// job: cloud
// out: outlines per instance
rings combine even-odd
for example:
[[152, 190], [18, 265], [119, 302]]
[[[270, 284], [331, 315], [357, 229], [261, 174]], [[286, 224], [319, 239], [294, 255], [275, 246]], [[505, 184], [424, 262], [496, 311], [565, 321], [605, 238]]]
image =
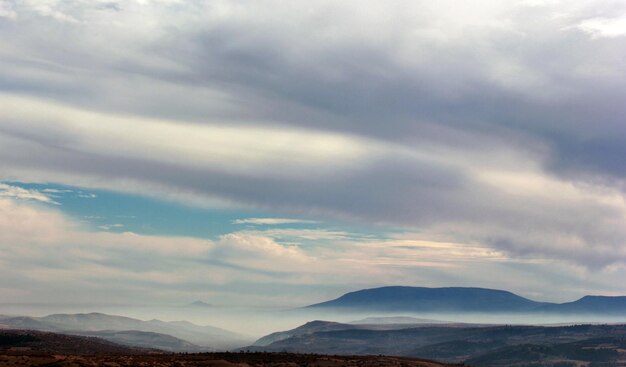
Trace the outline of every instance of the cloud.
[[[308, 244], [296, 245], [280, 239], [272, 232], [235, 232], [224, 235], [214, 241], [196, 238], [93, 231], [56, 210], [13, 199], [0, 198], [0, 288], [25, 290], [23, 292], [9, 291], [21, 302], [51, 303], [68, 302], [111, 302], [123, 304], [147, 303], [162, 304], [180, 303], [181, 298], [191, 298], [199, 292], [209, 292], [226, 304], [233, 302], [243, 305], [299, 306], [323, 299], [331, 288], [337, 293], [373, 285], [407, 284], [439, 286], [460, 285], [505, 288], [535, 294], [541, 299], [554, 299], [553, 283], [546, 283], [545, 278], [554, 279], [563, 290], [559, 299], [573, 298], [592, 291], [622, 293], [625, 267], [615, 266], [591, 273], [566, 263], [539, 259], [517, 260], [487, 246], [424, 239], [424, 233], [404, 233], [385, 238], [378, 237], [362, 238], [355, 234], [336, 237], [310, 237]], [[267, 298], [281, 288], [285, 296]], [[493, 277], [505, 271], [511, 276]]]
[[124, 226], [123, 224], [118, 223], [114, 224], [111, 224], [101, 225], [97, 227], [99, 228], [106, 231], [116, 228], [123, 228]]
[[243, 224], [266, 225], [270, 225], [291, 224], [312, 224], [320, 222], [309, 220], [298, 219], [288, 218], [248, 218], [244, 219], [237, 219], [233, 221], [233, 224]]
[[509, 257], [566, 261], [596, 271], [623, 264], [626, 171], [623, 120], [626, 110], [625, 48], [621, 46], [621, 16], [626, 10], [623, 3], [608, 1], [481, 1], [466, 3], [447, 1], [406, 1], [391, 5], [374, 2], [290, 2], [261, 1], [243, 5], [229, 1], [173, 3], [165, 1], [127, 2], [104, 11], [101, 3], [86, 1], [6, 4], [16, 15], [3, 23], [0, 65], [0, 170], [7, 179], [73, 184], [177, 200], [192, 205], [244, 207], [269, 211], [278, 218], [308, 217], [424, 233], [424, 240], [445, 239], [449, 242], [488, 247]]
[[46, 188], [40, 191], [46, 193], [59, 194], [72, 193], [73, 191], [74, 190], [64, 189], [58, 189]]
[[602, 17], [586, 19], [580, 23], [577, 27], [587, 33], [596, 38], [605, 37], [618, 37], [626, 35], [626, 14], [618, 17], [608, 18], [602, 18]]
[[6, 2], [2, 2], [1, 4], [0, 2], [0, 18], [16, 19], [17, 15], [17, 14], [10, 3]]
[[49, 204], [54, 204], [59, 205], [59, 203], [53, 200], [50, 195], [46, 194], [49, 192], [30, 189], [25, 189], [21, 187], [0, 183], [0, 197], [11, 198], [22, 200], [29, 200], [36, 201]]

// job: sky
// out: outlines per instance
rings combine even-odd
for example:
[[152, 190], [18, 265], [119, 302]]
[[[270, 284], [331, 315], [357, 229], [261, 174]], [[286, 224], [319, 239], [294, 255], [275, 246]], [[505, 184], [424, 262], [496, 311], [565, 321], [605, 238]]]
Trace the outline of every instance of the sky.
[[353, 290], [387, 285], [466, 286], [506, 289], [535, 300], [567, 302], [589, 294], [626, 295], [626, 45], [626, 2], [602, 0], [348, 1], [0, 0], [0, 304], [178, 305], [200, 300], [223, 307], [295, 307], [327, 300]]

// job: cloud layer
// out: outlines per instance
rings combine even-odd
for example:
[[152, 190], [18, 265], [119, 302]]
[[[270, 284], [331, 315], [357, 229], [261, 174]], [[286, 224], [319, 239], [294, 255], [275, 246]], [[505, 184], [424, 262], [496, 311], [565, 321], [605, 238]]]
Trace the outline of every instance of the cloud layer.
[[[0, 180], [54, 182], [165, 197], [191, 205], [258, 208], [275, 212], [277, 218], [310, 217], [406, 230], [421, 240], [464, 244], [469, 257], [476, 245], [524, 262], [530, 258], [562, 262], [599, 272], [626, 263], [625, 144], [626, 88], [625, 5], [619, 1], [475, 1], [331, 2], [134, 1], [48, 1], [2, 1], [0, 7]], [[266, 253], [298, 257], [296, 249], [273, 247], [267, 242]], [[2, 196], [48, 200], [4, 187]], [[222, 239], [228, 243], [250, 241], [242, 233]], [[252, 257], [249, 266], [255, 267], [262, 257]]]
[[[233, 232], [212, 240], [185, 237], [144, 235], [129, 232], [115, 233], [91, 229], [58, 211], [58, 207], [42, 207], [30, 201], [0, 198], [0, 278], [5, 302], [18, 300], [26, 303], [106, 305], [116, 304], [131, 305], [149, 304], [182, 305], [184, 300], [209, 299], [220, 305], [259, 306], [299, 306], [321, 300], [331, 295], [366, 286], [417, 282], [435, 286], [480, 284], [486, 286], [514, 289], [525, 295], [548, 300], [567, 300], [585, 293], [600, 292], [607, 294], [619, 293], [625, 268], [616, 266], [590, 274], [580, 269], [557, 262], [538, 259], [517, 260], [485, 246], [439, 241], [422, 241], [419, 235], [406, 233], [384, 238], [318, 229], [275, 229]], [[555, 297], [551, 284], [545, 284], [546, 277], [559, 281], [561, 293]], [[510, 276], [496, 280], [493, 275], [505, 271]]]

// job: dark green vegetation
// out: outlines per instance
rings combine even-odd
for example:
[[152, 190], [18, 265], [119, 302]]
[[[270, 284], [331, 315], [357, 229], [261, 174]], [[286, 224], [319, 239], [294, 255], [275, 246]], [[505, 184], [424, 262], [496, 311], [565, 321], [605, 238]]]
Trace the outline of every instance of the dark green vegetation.
[[[324, 329], [322, 321], [286, 332], [282, 335], [292, 335], [267, 345], [256, 345], [248, 349], [262, 351], [310, 352], [325, 354], [366, 355], [391, 355], [428, 358], [450, 362], [464, 362], [474, 366], [499, 366], [520, 365], [550, 366], [554, 365], [573, 366], [577, 363], [592, 363], [605, 366], [626, 365], [626, 325], [527, 326], [430, 326], [403, 328], [391, 330], [377, 330], [365, 329], [360, 325], [329, 323], [326, 331], [314, 331]], [[260, 339], [261, 344], [267, 342], [268, 337]]]
[[490, 289], [457, 287], [437, 288], [394, 286], [370, 289], [366, 289], [348, 293], [334, 300], [308, 306], [307, 309], [331, 309], [339, 311], [411, 312], [418, 313], [423, 312], [444, 313], [448, 312], [481, 313], [494, 313], [571, 314], [626, 315], [626, 297], [586, 296], [576, 301], [561, 304], [533, 301], [507, 291]]

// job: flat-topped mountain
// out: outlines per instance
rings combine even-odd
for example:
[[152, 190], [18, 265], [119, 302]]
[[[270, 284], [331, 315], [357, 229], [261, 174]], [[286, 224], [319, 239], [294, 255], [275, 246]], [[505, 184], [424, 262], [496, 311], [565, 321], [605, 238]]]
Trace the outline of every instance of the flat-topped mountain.
[[304, 309], [328, 309], [338, 311], [396, 312], [429, 313], [528, 313], [601, 314], [626, 315], [626, 297], [592, 296], [586, 296], [574, 302], [560, 303], [539, 302], [525, 298], [508, 291], [482, 288], [455, 287], [435, 288], [399, 286], [389, 286], [370, 289], [366, 289], [348, 293], [336, 299], [308, 306]]
[[384, 287], [362, 290], [348, 293], [334, 300], [312, 305], [306, 308], [321, 308], [352, 309], [372, 311], [409, 312], [508, 312], [513, 311], [517, 312], [533, 310], [545, 304], [533, 301], [507, 291], [479, 288], [452, 287], [444, 288], [436, 288], [397, 286]]

